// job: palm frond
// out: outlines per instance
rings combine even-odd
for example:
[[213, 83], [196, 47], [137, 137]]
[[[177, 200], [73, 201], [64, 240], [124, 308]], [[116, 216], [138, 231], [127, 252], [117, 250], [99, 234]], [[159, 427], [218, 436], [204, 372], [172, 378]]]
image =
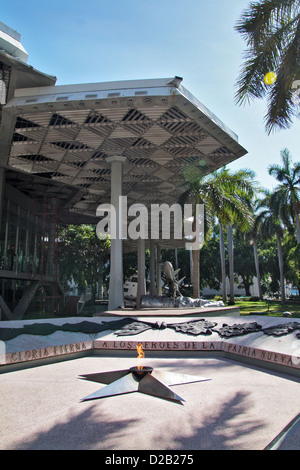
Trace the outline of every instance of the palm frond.
[[298, 187], [298, 191], [300, 191], [300, 162], [296, 162], [298, 163], [293, 164], [292, 171], [292, 180], [293, 180], [296, 187]]
[[299, 104], [295, 103], [295, 89], [293, 88], [293, 84], [296, 78], [300, 76], [300, 71], [299, 58], [297, 50], [300, 39], [300, 16], [297, 17], [297, 27], [292, 39], [280, 56], [280, 64], [277, 70], [277, 80], [270, 89], [268, 96], [268, 104], [267, 113], [265, 117], [266, 129], [269, 134], [277, 128], [282, 129], [286, 129], [290, 128], [294, 117], [299, 113]]
[[275, 26], [281, 25], [284, 19], [293, 17], [297, 12], [297, 6], [299, 6], [299, 2], [294, 0], [259, 0], [261, 1], [251, 2], [249, 6], [242, 14], [241, 18], [237, 23], [235, 29], [243, 36], [246, 41], [248, 46], [250, 45], [256, 47], [260, 46], [262, 42], [264, 42], [267, 36], [273, 31]]
[[[246, 58], [236, 85], [237, 89], [235, 97], [237, 104], [242, 104], [256, 98], [268, 97], [268, 109], [265, 118], [266, 129], [268, 134], [277, 128], [289, 128], [295, 116], [299, 111], [299, 105], [295, 103], [295, 97], [292, 85], [295, 79], [300, 72], [300, 4], [299, 0], [261, 0], [250, 3], [249, 9], [245, 11], [236, 26], [236, 30], [245, 38], [247, 46]], [[271, 71], [277, 72], [277, 81], [270, 87], [264, 83], [264, 76]]]

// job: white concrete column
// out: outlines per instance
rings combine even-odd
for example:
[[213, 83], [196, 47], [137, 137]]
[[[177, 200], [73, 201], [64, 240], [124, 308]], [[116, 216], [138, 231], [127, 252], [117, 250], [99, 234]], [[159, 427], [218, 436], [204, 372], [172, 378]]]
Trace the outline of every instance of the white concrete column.
[[55, 255], [56, 247], [56, 243], [57, 221], [57, 203], [58, 203], [56, 199], [51, 199], [47, 205], [47, 214], [49, 222], [49, 230], [48, 234], [49, 238], [48, 243], [47, 269], [47, 274], [50, 278], [54, 278], [57, 273], [57, 260]]
[[141, 303], [141, 297], [146, 294], [146, 289], [145, 268], [145, 239], [141, 238], [137, 239], [138, 245], [138, 276], [137, 297], [137, 308], [139, 308]]
[[122, 196], [122, 164], [126, 161], [126, 157], [118, 156], [112, 156], [107, 158], [107, 162], [111, 163], [111, 205], [115, 208], [116, 218], [116, 238], [111, 240], [110, 267], [109, 299], [108, 306], [110, 310], [116, 309], [124, 306], [123, 283], [123, 257], [122, 240], [119, 236], [120, 210], [121, 210], [119, 197]]
[[0, 168], [0, 229], [1, 227], [2, 218], [3, 210], [2, 212], [3, 202], [4, 191], [5, 181], [5, 172], [4, 168]]
[[155, 296], [156, 291], [155, 280], [155, 249], [154, 240], [151, 239], [150, 242], [150, 294], [151, 296]]
[[193, 253], [193, 250], [190, 250], [190, 254], [189, 252], [190, 258], [190, 272], [191, 284], [193, 284], [193, 255], [192, 257]]
[[162, 295], [161, 276], [161, 249], [160, 245], [157, 245], [156, 249], [156, 253], [157, 259], [156, 258], [157, 266], [156, 270], [157, 286], [157, 295], [160, 296]]

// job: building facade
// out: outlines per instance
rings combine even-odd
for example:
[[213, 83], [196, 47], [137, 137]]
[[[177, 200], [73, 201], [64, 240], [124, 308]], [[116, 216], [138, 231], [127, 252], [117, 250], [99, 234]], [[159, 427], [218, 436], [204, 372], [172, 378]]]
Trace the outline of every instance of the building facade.
[[[97, 223], [97, 208], [104, 204], [112, 204], [116, 210], [117, 220], [121, 220], [120, 196], [125, 196], [129, 207], [141, 204], [148, 208], [153, 204], [173, 205], [192, 181], [213, 171], [244, 155], [247, 151], [239, 144], [237, 136], [182, 85], [182, 77], [56, 86], [56, 78], [42, 73], [27, 65], [28, 55], [21, 43], [21, 35], [0, 23], [0, 116], [1, 120], [0, 139], [0, 181], [1, 235], [0, 306], [3, 318], [14, 319], [22, 318], [37, 295], [42, 299], [41, 310], [49, 308], [59, 313], [61, 306], [54, 299], [63, 297], [55, 257], [57, 224]], [[109, 308], [115, 309], [123, 305], [123, 251], [138, 251], [138, 299], [145, 293], [145, 248], [150, 247], [151, 292], [155, 283], [160, 286], [159, 273], [153, 274], [158, 263], [155, 256], [163, 247], [184, 247], [185, 240], [165, 239], [160, 232], [155, 240], [148, 236], [134, 240], [122, 236], [111, 240]]]

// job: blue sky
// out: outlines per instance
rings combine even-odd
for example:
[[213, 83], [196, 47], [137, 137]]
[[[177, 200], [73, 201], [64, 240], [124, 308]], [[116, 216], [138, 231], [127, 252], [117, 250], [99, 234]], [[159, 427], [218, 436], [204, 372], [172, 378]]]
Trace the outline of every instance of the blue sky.
[[172, 77], [176, 75], [183, 77], [183, 85], [239, 136], [240, 143], [248, 150], [248, 154], [229, 165], [231, 169], [250, 168], [255, 171], [257, 181], [264, 187], [271, 189], [277, 185], [276, 179], [268, 175], [268, 165], [280, 162], [280, 150], [289, 148], [294, 161], [300, 161], [299, 150], [300, 120], [296, 119], [291, 129], [278, 131], [270, 136], [265, 133], [264, 122], [266, 103], [260, 100], [239, 108], [234, 101], [235, 85], [243, 59], [245, 44], [234, 28], [242, 12], [249, 4], [250, 0], [187, 0], [183, 1], [175, 0], [54, 0], [47, 2], [32, 0], [1, 0], [0, 21], [21, 33], [21, 41], [29, 55], [28, 64], [41, 71], [57, 77], [57, 85], [133, 79]]

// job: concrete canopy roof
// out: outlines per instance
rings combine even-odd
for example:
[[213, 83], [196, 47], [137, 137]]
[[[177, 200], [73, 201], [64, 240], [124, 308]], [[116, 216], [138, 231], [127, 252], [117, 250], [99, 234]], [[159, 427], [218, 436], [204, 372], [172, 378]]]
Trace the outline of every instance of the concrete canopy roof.
[[246, 154], [246, 150], [239, 144], [237, 136], [181, 85], [182, 78], [176, 78], [101, 83], [77, 85], [51, 86], [17, 89], [13, 98], [4, 107], [16, 120], [7, 167], [21, 173], [24, 180], [26, 175], [59, 185], [71, 187], [78, 196], [68, 199], [68, 208], [74, 215], [95, 217], [98, 205], [110, 201], [110, 165], [106, 160], [107, 156], [118, 155], [128, 157], [123, 167], [123, 195], [128, 196], [128, 204], [174, 203], [185, 190], [189, 181], [204, 176]]

